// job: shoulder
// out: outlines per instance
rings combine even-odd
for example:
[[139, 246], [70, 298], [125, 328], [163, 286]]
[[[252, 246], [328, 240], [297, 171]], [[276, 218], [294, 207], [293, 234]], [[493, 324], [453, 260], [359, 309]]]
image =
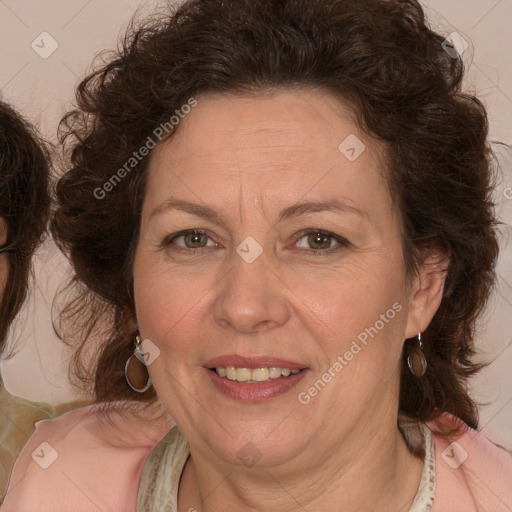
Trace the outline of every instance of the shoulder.
[[51, 418], [85, 404], [82, 401], [69, 402], [55, 406], [47, 403], [30, 401], [24, 398], [13, 395], [4, 387], [0, 375], [0, 402], [1, 406], [0, 423], [0, 503], [5, 491], [7, 480], [17, 455], [33, 431], [35, 421]]
[[[512, 509], [512, 453], [491, 441], [480, 432], [469, 427], [458, 418], [449, 414], [445, 414], [438, 420], [427, 424], [432, 432], [435, 451], [436, 477], [436, 486], [434, 504], [431, 512], [451, 512], [456, 509], [470, 512], [483, 510], [497, 512], [507, 512]], [[460, 426], [462, 432], [450, 439], [439, 434], [440, 427], [453, 427]]]
[[37, 421], [34, 432], [25, 445], [14, 466], [5, 498], [1, 508], [3, 512], [25, 510], [54, 511], [59, 510], [85, 510], [94, 509], [122, 511], [132, 509], [136, 500], [138, 485], [143, 466], [151, 450], [175, 423], [157, 406], [145, 408], [136, 403], [118, 402], [112, 404], [94, 404], [71, 411], [56, 419]]

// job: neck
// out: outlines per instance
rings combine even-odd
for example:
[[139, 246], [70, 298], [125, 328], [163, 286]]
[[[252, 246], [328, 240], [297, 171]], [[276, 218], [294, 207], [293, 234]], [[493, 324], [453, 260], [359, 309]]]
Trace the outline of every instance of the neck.
[[410, 453], [396, 425], [396, 421], [387, 422], [387, 428], [372, 425], [363, 432], [359, 426], [334, 450], [324, 453], [312, 446], [309, 452], [316, 453], [317, 457], [305, 457], [300, 461], [291, 461], [285, 465], [263, 468], [251, 468], [226, 466], [204, 457], [193, 449], [183, 472], [178, 495], [178, 512], [197, 510], [204, 512], [219, 512], [235, 510], [265, 511], [276, 508], [283, 512], [293, 511], [302, 508], [319, 512], [339, 510], [342, 503], [345, 510], [378, 510], [382, 512], [401, 510], [408, 510], [417, 492], [423, 467], [423, 460]]

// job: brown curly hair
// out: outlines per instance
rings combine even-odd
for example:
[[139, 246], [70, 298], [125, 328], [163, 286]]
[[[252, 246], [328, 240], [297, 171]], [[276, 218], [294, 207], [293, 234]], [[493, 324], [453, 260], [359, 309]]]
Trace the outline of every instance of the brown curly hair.
[[[191, 99], [207, 93], [256, 94], [271, 90], [308, 88], [331, 93], [354, 108], [361, 128], [384, 143], [387, 150], [386, 176], [390, 193], [402, 219], [404, 257], [409, 276], [420, 266], [425, 247], [442, 246], [451, 254], [442, 303], [423, 335], [428, 369], [423, 379], [414, 378], [403, 364], [399, 411], [419, 421], [435, 420], [442, 412], [450, 412], [475, 429], [478, 425], [477, 407], [467, 392], [467, 379], [485, 364], [473, 362], [475, 322], [485, 305], [495, 281], [495, 263], [498, 252], [492, 195], [491, 151], [487, 141], [488, 125], [485, 109], [477, 98], [462, 91], [463, 59], [444, 50], [443, 37], [429, 28], [418, 0], [189, 0], [176, 7], [154, 14], [141, 23], [133, 21], [117, 51], [79, 84], [76, 109], [65, 116], [61, 124], [62, 144], [70, 152], [71, 168], [61, 179], [57, 186], [58, 207], [53, 222], [53, 232], [62, 249], [68, 254], [76, 272], [72, 285], [79, 293], [63, 312], [63, 318], [82, 319], [87, 327], [76, 350], [75, 371], [85, 381], [94, 379], [96, 399], [105, 402], [122, 399], [155, 402], [153, 389], [139, 396], [124, 382], [124, 364], [133, 351], [135, 310], [132, 295], [132, 262], [137, 240], [149, 155], [142, 159], [118, 180], [112, 179], [155, 130]], [[102, 317], [110, 328], [93, 369], [82, 361], [88, 337]], [[404, 346], [404, 359], [407, 354], [410, 339]]]
[[0, 356], [3, 352], [8, 329], [22, 305], [26, 296], [32, 256], [39, 243], [48, 223], [50, 207], [50, 198], [48, 190], [48, 184], [50, 169], [50, 154], [49, 145], [43, 140], [30, 123], [26, 121], [9, 105], [0, 101], [0, 216], [6, 220], [8, 230], [7, 241], [3, 248], [8, 254], [9, 271], [5, 290], [1, 301], [0, 314]]

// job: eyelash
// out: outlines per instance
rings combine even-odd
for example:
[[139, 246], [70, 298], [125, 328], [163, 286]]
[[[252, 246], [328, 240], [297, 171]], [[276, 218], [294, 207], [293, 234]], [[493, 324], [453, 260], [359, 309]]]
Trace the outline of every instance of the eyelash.
[[[314, 250], [316, 249], [302, 249], [301, 252], [305, 251], [315, 256], [327, 256], [330, 254], [350, 245], [350, 244], [346, 239], [327, 231], [319, 229], [309, 229], [301, 232], [296, 235], [296, 242], [309, 235], [315, 234], [319, 234], [322, 236], [331, 238], [338, 242], [338, 246], [333, 248]], [[206, 235], [211, 241], [211, 238], [205, 230], [197, 229], [192, 229], [188, 230], [184, 230], [166, 237], [160, 246], [165, 249], [177, 239], [185, 236], [189, 234], [202, 235]], [[205, 249], [209, 247], [195, 248], [185, 248], [177, 246], [179, 247], [172, 249], [175, 251], [185, 253], [189, 255], [204, 254]]]

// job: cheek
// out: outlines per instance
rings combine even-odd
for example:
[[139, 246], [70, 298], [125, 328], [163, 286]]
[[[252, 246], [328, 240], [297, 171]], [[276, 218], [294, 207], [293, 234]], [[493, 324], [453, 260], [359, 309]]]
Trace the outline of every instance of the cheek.
[[376, 251], [372, 254], [352, 255], [332, 269], [291, 275], [285, 284], [295, 292], [296, 296], [326, 324], [334, 329], [345, 331], [344, 327], [357, 326], [364, 328], [368, 322], [374, 322], [396, 301], [403, 301], [405, 296], [405, 280], [400, 258], [396, 251], [387, 251], [381, 255]]
[[205, 302], [210, 300], [215, 287], [215, 279], [210, 275], [204, 272], [185, 272], [161, 266], [157, 263], [141, 259], [137, 259], [134, 268], [134, 293], [138, 328], [142, 336], [150, 339], [164, 350], [169, 346], [171, 340], [174, 349], [178, 349], [180, 344], [189, 345], [188, 339], [192, 333], [197, 334], [204, 322], [199, 321], [198, 314], [204, 310]]
[[298, 281], [294, 284], [297, 296], [302, 299], [295, 302], [302, 313], [302, 321], [313, 335], [322, 354], [322, 364], [326, 369], [340, 356], [347, 354], [348, 366], [343, 373], [357, 379], [369, 371], [385, 380], [393, 373], [399, 360], [406, 320], [406, 295], [405, 280], [399, 256], [395, 265], [389, 265], [387, 259], [380, 261], [374, 258], [370, 264], [347, 265], [327, 278], [318, 280], [315, 287], [312, 281], [306, 284]]

